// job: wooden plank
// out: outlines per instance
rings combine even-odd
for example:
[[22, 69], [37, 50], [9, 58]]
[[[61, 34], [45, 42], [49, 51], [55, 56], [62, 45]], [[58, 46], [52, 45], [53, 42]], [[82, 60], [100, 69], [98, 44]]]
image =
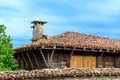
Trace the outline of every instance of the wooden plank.
[[53, 57], [55, 49], [54, 48], [51, 54], [49, 65], [50, 68], [51, 66]]
[[34, 68], [34, 67], [31, 60], [29, 55], [27, 51], [26, 54], [30, 63], [30, 64], [32, 68], [33, 70]]
[[97, 68], [103, 68], [103, 62], [97, 62]]
[[78, 59], [77, 64], [78, 62], [77, 67], [79, 68], [83, 68], [83, 56], [77, 56], [77, 61]]
[[21, 64], [22, 66], [21, 62], [20, 53], [16, 54], [18, 55], [18, 59], [17, 57], [18, 63], [20, 68], [22, 69]]
[[28, 64], [22, 52], [21, 54], [22, 56], [26, 66], [23, 68], [28, 67]]
[[70, 54], [69, 63], [69, 67], [75, 67], [71, 65], [73, 65], [73, 64], [72, 60], [73, 61], [72, 59], [75, 57], [72, 57], [75, 49], [75, 47], [74, 47], [71, 52]]
[[69, 58], [69, 54], [61, 54], [60, 57], [60, 68], [65, 68], [69, 67], [69, 61], [70, 63]]
[[75, 56], [71, 56], [70, 63], [70, 68], [76, 68], [76, 56], [74, 55]]
[[39, 63], [36, 56], [34, 52], [34, 50], [32, 50], [32, 54], [35, 61], [37, 65], [38, 69], [40, 69]]
[[103, 60], [104, 66], [105, 67], [115, 67], [115, 62], [114, 64], [115, 60], [114, 56], [109, 56], [111, 55], [107, 56], [104, 56]]
[[114, 62], [105, 62], [105, 67], [113, 68], [114, 66]]
[[115, 56], [115, 66], [116, 68], [120, 68], [120, 56], [116, 55], [118, 56]]
[[47, 60], [49, 67], [50, 65], [50, 53], [48, 51], [47, 56]]
[[24, 64], [21, 54], [19, 54], [20, 64], [20, 68], [23, 69], [24, 69]]
[[108, 62], [114, 61], [114, 57], [112, 56], [107, 56], [103, 59]]
[[70, 67], [73, 68], [95, 68], [96, 66], [96, 57], [94, 56], [83, 56], [77, 55], [73, 55], [70, 61]]
[[70, 55], [70, 60], [74, 52], [75, 48], [76, 47], [74, 47], [71, 52]]
[[96, 57], [95, 56], [91, 56], [90, 60], [91, 60], [90, 66], [93, 68], [96, 68]]
[[[103, 68], [104, 64], [103, 66], [103, 56], [104, 52], [102, 52], [101, 55], [97, 56], [96, 62], [97, 60], [96, 64], [98, 65], [95, 67], [102, 68]], [[100, 50], [102, 50], [101, 48]]]
[[75, 55], [74, 54], [71, 58], [70, 63], [70, 68], [82, 68], [83, 66], [83, 56]]
[[103, 68], [103, 62], [101, 54], [100, 56], [97, 56], [96, 60], [97, 62], [96, 61], [97, 67], [98, 68]]
[[47, 60], [46, 60], [44, 55], [41, 49], [39, 49], [43, 59], [47, 67], [49, 68], [49, 64], [47, 62]]
[[104, 52], [102, 52], [101, 54], [101, 58], [103, 56]]
[[17, 53], [16, 56], [17, 63], [20, 65], [19, 62], [20, 61], [19, 57], [19, 53]]
[[92, 56], [84, 56], [83, 60], [84, 58], [83, 63], [84, 68], [95, 68], [96, 66], [96, 57]]
[[54, 67], [59, 68], [60, 68], [60, 54], [56, 53], [58, 54], [54, 54], [51, 66], [51, 68], [56, 68]]
[[120, 60], [120, 55], [119, 57], [116, 64], [119, 64]]

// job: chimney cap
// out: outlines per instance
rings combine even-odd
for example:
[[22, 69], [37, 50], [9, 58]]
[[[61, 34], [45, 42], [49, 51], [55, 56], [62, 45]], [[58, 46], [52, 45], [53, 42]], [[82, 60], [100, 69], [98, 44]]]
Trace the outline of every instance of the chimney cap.
[[41, 21], [35, 20], [30, 23], [39, 23], [44, 24], [49, 22], [44, 21]]

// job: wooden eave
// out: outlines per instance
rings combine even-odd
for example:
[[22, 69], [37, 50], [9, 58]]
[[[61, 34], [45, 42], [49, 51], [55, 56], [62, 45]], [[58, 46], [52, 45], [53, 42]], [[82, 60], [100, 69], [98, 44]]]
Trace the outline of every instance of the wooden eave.
[[106, 49], [100, 49], [94, 48], [80, 47], [72, 47], [58, 46], [43, 46], [45, 45], [41, 46], [35, 47], [36, 46], [24, 48], [17, 49], [14, 51], [19, 52], [28, 51], [34, 49], [34, 50], [38, 49], [42, 49], [45, 50], [43, 49], [52, 50], [54, 49], [59, 50], [73, 50], [74, 48], [74, 51], [80, 51], [93, 52], [102, 52], [115, 53], [120, 53], [120, 50]]

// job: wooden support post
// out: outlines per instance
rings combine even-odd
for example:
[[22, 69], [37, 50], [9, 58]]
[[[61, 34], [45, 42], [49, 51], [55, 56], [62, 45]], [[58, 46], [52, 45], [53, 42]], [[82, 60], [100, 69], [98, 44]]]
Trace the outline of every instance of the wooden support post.
[[74, 52], [75, 48], [76, 47], [74, 47], [71, 52], [70, 55], [70, 60]]
[[36, 63], [38, 68], [40, 69], [39, 63], [33, 50], [32, 49], [32, 54], [34, 59]]
[[48, 51], [47, 56], [47, 60], [49, 66], [50, 64], [50, 53]]
[[[101, 65], [100, 63], [101, 67], [104, 67], [104, 61], [103, 56], [104, 52], [102, 52], [100, 56], [100, 60], [102, 63]], [[98, 59], [96, 63], [98, 64], [96, 65], [99, 65], [98, 63]], [[101, 50], [102, 50], [102, 49], [101, 48]]]
[[99, 55], [102, 57], [104, 52], [101, 53], [103, 54]]
[[19, 53], [17, 53], [16, 56], [17, 63], [19, 64]]
[[120, 60], [120, 55], [117, 61], [117, 66], [119, 64]]
[[109, 49], [107, 49], [107, 52], [109, 52]]
[[85, 52], [86, 48], [86, 47], [84, 47], [83, 49]]
[[27, 66], [28, 68], [28, 64], [22, 52], [21, 55], [22, 56], [26, 66], [25, 67]]
[[24, 65], [23, 67], [24, 64], [21, 56], [20, 55], [19, 53], [20, 64], [20, 68], [23, 69], [24, 69]]
[[21, 66], [20, 59], [21, 61], [19, 54], [20, 56], [19, 52], [17, 55], [17, 59], [20, 69], [21, 67]]
[[53, 49], [50, 59], [49, 67], [51, 67], [53, 57], [55, 49]]
[[26, 54], [30, 63], [30, 64], [32, 68], [33, 70], [34, 68], [32, 62], [28, 53], [27, 51]]
[[102, 50], [103, 49], [100, 49], [100, 53]]
[[47, 62], [43, 53], [41, 49], [39, 49], [43, 59], [47, 67], [48, 69], [49, 67], [49, 66]]
[[70, 55], [69, 64], [68, 64], [70, 68], [70, 62], [75, 49], [75, 47], [74, 47], [71, 52]]

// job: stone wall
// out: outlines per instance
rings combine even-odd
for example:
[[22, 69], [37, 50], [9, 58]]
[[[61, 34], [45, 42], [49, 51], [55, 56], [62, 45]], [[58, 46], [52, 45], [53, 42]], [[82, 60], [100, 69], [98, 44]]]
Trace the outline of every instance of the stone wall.
[[33, 79], [35, 78], [31, 79], [24, 79], [27, 80], [120, 80], [120, 77], [118, 76], [104, 76], [100, 77], [78, 77], [76, 78], [72, 77], [58, 78], [39, 78]]
[[5, 72], [0, 72], [0, 80], [6, 79], [9, 80], [7, 79], [12, 80], [102, 80], [102, 78], [104, 78], [103, 80], [111, 78], [110, 80], [112, 80], [113, 77], [113, 80], [115, 80], [117, 77], [117, 80], [120, 80], [120, 69], [118, 68], [71, 68], [73, 69], [69, 68], [65, 68], [67, 69], [50, 69], [34, 70], [30, 71], [24, 70], [11, 71]]

